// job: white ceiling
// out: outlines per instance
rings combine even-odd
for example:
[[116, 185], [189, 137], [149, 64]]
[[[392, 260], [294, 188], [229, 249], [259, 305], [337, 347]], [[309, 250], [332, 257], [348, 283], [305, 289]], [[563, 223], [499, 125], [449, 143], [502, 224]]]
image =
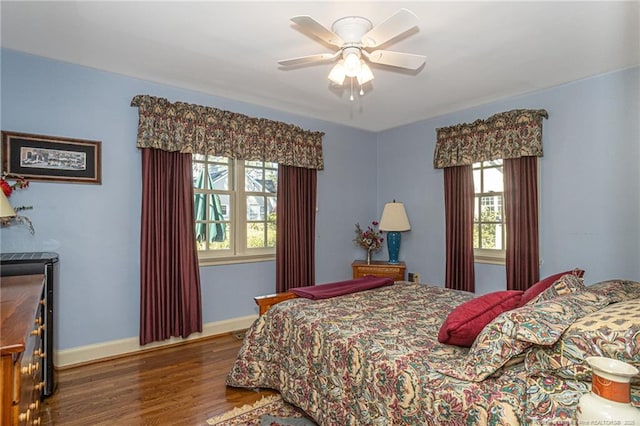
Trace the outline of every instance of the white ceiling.
[[[0, 6], [2, 47], [264, 106], [373, 131], [379, 131], [492, 101], [640, 64], [639, 1], [619, 2], [511, 2], [457, 1], [315, 2], [301, 1], [277, 2], [211, 1], [189, 2], [3, 1]], [[341, 91], [331, 86], [327, 78], [331, 63], [288, 69], [281, 68], [276, 60], [332, 51], [330, 47], [299, 31], [289, 18], [298, 15], [309, 15], [327, 27], [342, 16], [361, 15], [378, 24], [404, 6], [420, 18], [419, 30], [383, 48], [427, 56], [426, 66], [417, 72], [399, 72], [387, 67], [372, 65], [375, 78], [364, 96], [350, 102], [348, 90]]]

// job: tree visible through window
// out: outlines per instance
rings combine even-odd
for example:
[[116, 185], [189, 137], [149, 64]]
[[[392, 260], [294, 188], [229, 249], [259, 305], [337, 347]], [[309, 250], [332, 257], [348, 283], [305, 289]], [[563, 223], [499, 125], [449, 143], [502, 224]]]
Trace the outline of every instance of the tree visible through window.
[[277, 181], [277, 163], [237, 160], [216, 156], [208, 156], [196, 154], [193, 158], [194, 196], [196, 241], [200, 259], [224, 262], [232, 262], [275, 257], [276, 229]]
[[504, 260], [505, 254], [505, 242], [504, 199], [503, 164], [502, 159], [473, 163], [474, 189], [475, 194], [474, 207], [474, 217], [473, 240], [476, 260], [491, 260], [495, 261]]

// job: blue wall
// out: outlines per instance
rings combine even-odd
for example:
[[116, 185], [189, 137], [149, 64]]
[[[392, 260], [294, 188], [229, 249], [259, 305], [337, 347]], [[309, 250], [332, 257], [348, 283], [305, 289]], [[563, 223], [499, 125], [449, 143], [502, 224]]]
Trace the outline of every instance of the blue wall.
[[[367, 132], [203, 94], [28, 55], [4, 49], [1, 62], [2, 130], [102, 141], [102, 185], [89, 185], [33, 182], [27, 190], [16, 192], [10, 197], [13, 205], [33, 205], [33, 210], [27, 213], [37, 230], [33, 237], [21, 225], [0, 230], [2, 252], [53, 251], [60, 253], [60, 287], [57, 292], [56, 305], [57, 350], [138, 336], [139, 318], [139, 247], [141, 176], [140, 154], [136, 146], [138, 110], [129, 105], [135, 94], [145, 94], [214, 107], [295, 124], [307, 129], [325, 132], [323, 143], [326, 168], [318, 173], [318, 193], [316, 279], [318, 283], [342, 280], [351, 276], [351, 260], [363, 255], [352, 242], [355, 222], [369, 222], [376, 209], [375, 167], [369, 167], [376, 162], [375, 135]], [[203, 319], [205, 323], [257, 314], [253, 296], [275, 292], [275, 262], [259, 262], [237, 265], [201, 267], [203, 310]]]
[[[444, 283], [445, 253], [443, 173], [432, 166], [437, 128], [487, 118], [496, 113], [518, 108], [547, 109], [550, 118], [543, 121], [543, 138], [544, 156], [540, 162], [540, 179], [541, 277], [575, 267], [584, 267], [586, 284], [617, 277], [640, 280], [640, 107], [640, 67], [580, 81], [518, 97], [489, 104], [382, 132], [378, 136], [378, 209], [393, 199], [405, 202], [412, 227], [411, 231], [403, 234], [401, 256], [407, 263], [409, 269], [421, 273], [422, 282]], [[476, 263], [476, 293], [484, 293], [506, 288], [504, 267]]]
[[[431, 167], [436, 127], [470, 121], [513, 108], [546, 108], [551, 116], [544, 124], [545, 157], [541, 161], [542, 206], [541, 211], [543, 275], [576, 266], [587, 268], [587, 282], [620, 276], [640, 280], [640, 197], [638, 108], [639, 68], [623, 71], [393, 129], [377, 134], [204, 94], [14, 52], [4, 49], [1, 58], [1, 127], [5, 130], [102, 141], [102, 186], [35, 182], [28, 189], [11, 195], [12, 204], [35, 206], [28, 214], [37, 229], [33, 237], [22, 227], [1, 228], [1, 251], [56, 251], [61, 256], [61, 282], [57, 297], [57, 350], [138, 336], [139, 307], [140, 154], [136, 147], [137, 109], [128, 105], [135, 94], [148, 94], [296, 124], [306, 129], [324, 131], [325, 170], [319, 172], [316, 248], [316, 282], [343, 280], [351, 275], [350, 261], [364, 255], [352, 242], [355, 222], [366, 224], [379, 217], [385, 202], [394, 199], [405, 202], [413, 230], [404, 234], [400, 257], [407, 262], [408, 270], [422, 273], [422, 281], [441, 285], [444, 281], [444, 224], [442, 172]], [[257, 312], [252, 297], [274, 291], [275, 262], [201, 267], [204, 323], [246, 316]], [[477, 265], [478, 293], [504, 288], [504, 267]], [[375, 256], [385, 260], [386, 250]]]

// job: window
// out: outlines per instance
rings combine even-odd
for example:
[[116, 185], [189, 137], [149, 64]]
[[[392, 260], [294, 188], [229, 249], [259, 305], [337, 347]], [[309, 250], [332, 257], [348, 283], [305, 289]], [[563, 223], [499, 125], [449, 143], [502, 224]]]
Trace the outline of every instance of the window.
[[197, 248], [201, 264], [232, 263], [261, 260], [270, 260], [275, 257], [277, 188], [277, 163], [236, 160], [224, 157], [194, 154], [193, 159], [195, 226]]
[[505, 234], [506, 230], [504, 218], [504, 202], [503, 164], [502, 159], [473, 163], [474, 189], [475, 194], [474, 207], [474, 221], [473, 236], [475, 261], [485, 263], [498, 263], [503, 264], [505, 259]]

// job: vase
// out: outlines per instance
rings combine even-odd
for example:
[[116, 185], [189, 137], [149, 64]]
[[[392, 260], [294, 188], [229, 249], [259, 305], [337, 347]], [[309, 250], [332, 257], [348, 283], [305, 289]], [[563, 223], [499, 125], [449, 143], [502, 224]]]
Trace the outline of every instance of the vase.
[[581, 396], [577, 408], [577, 415], [578, 425], [618, 424], [623, 425], [640, 425], [640, 410], [632, 406], [630, 402], [630, 382], [632, 377], [639, 373], [638, 369], [628, 363], [605, 357], [589, 357], [585, 359], [592, 369], [592, 386], [590, 392]]
[[367, 250], [366, 253], [366, 262], [368, 265], [371, 264], [371, 250]]

